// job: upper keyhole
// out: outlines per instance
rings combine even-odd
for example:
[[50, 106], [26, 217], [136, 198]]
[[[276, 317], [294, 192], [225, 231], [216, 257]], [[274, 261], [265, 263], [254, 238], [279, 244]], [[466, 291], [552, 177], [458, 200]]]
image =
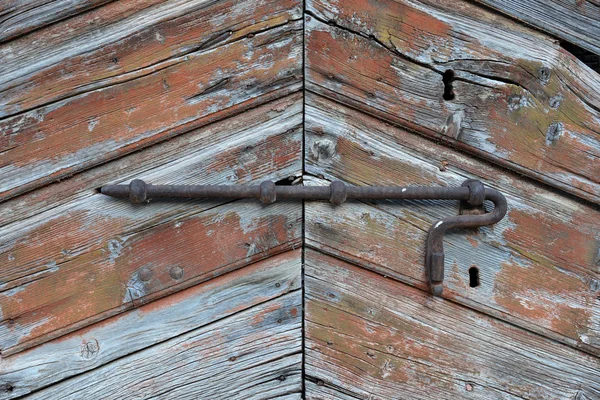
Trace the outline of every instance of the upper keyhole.
[[443, 73], [442, 77], [444, 88], [443, 99], [446, 100], [452, 100], [456, 97], [455, 96], [453, 89], [453, 82], [455, 75], [453, 71], [451, 70], [447, 70]]

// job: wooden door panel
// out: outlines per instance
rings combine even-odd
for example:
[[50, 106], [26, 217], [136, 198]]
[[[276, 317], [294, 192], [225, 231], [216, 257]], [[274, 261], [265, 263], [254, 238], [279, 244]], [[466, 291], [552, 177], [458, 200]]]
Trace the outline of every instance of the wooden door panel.
[[[95, 168], [86, 173], [87, 188], [77, 187], [68, 181], [52, 186], [57, 195], [56, 202], [47, 202], [45, 212], [18, 219], [2, 228], [7, 233], [0, 239], [4, 266], [0, 271], [3, 290], [0, 294], [3, 320], [0, 324], [0, 342], [5, 356], [115, 314], [274, 254], [301, 246], [301, 203], [281, 202], [267, 208], [252, 200], [222, 204], [218, 201], [175, 201], [136, 206], [100, 195], [93, 189], [108, 182], [127, 182], [134, 177], [142, 177], [152, 183], [212, 183], [219, 184], [256, 182], [262, 179], [278, 179], [301, 175], [302, 117], [302, 96], [294, 95], [209, 127], [192, 132], [178, 139], [115, 161], [109, 171], [103, 171], [95, 178]], [[183, 269], [183, 277], [174, 278], [170, 270], [176, 267]], [[38, 194], [33, 191], [31, 204], [34, 208]], [[24, 203], [16, 199], [16, 207]]]
[[[600, 351], [600, 271], [600, 214], [598, 209], [525, 180], [508, 171], [484, 163], [347, 107], [315, 95], [307, 95], [305, 124], [306, 172], [331, 180], [342, 179], [352, 185], [430, 185], [459, 186], [467, 178], [478, 179], [504, 193], [508, 201], [508, 213], [504, 220], [492, 226], [473, 230], [450, 231], [445, 235], [446, 269], [444, 297], [598, 355]], [[351, 202], [335, 208], [325, 203], [312, 203], [306, 207], [306, 245], [359, 264], [427, 291], [428, 287], [424, 265], [424, 248], [427, 232], [433, 221], [458, 214], [458, 202], [436, 201], [410, 201], [393, 203], [380, 201], [372, 203]], [[478, 268], [480, 286], [470, 288], [469, 269]]]
[[[163, 398], [191, 395], [212, 386], [212, 398], [225, 397], [229, 389], [232, 396], [243, 389], [243, 385], [232, 384], [234, 379], [254, 385], [244, 393], [265, 394], [298, 393], [300, 389], [301, 313], [301, 252], [297, 250], [275, 256], [140, 307], [3, 360], [0, 382], [13, 388], [6, 398], [12, 398], [33, 392], [32, 398], [77, 398], [82, 392], [93, 398], [132, 397], [165, 393]], [[127, 383], [124, 388], [113, 380], [126, 376]], [[241, 323], [247, 323], [248, 333], [239, 332]], [[181, 360], [187, 358], [195, 361], [186, 366]], [[169, 375], [166, 368], [173, 368], [175, 375]], [[153, 370], [152, 365], [162, 366]], [[227, 369], [231, 374], [222, 374]]]
[[[0, 129], [4, 132], [0, 146], [2, 157], [0, 165], [0, 198], [7, 198], [206, 124], [235, 114], [301, 88], [302, 21], [298, 21], [298, 4], [283, 3], [279, 8], [266, 3], [258, 7], [253, 1], [237, 5], [225, 3], [185, 15], [191, 8], [162, 5], [166, 10], [150, 8], [107, 26], [45, 50], [36, 63], [26, 44], [20, 49], [5, 48], [7, 55], [16, 51], [21, 54], [8, 59], [3, 69], [3, 98]], [[148, 18], [145, 26], [138, 24]], [[98, 44], [90, 39], [98, 37]]]
[[[307, 398], [432, 399], [554, 399], [597, 398], [600, 394], [600, 361], [595, 357], [448, 301], [329, 256], [307, 249], [305, 254], [306, 332], [306, 376], [313, 384], [307, 386]], [[334, 390], [340, 394], [329, 397]]]
[[[552, 0], [527, 13], [536, 0], [502, 4], [492, 0], [306, 0], [7, 0], [0, 7], [0, 398], [331, 399], [600, 399], [600, 76], [560, 46], [564, 38], [594, 52], [599, 40], [581, 34], [595, 32], [593, 2]], [[452, 231], [445, 234], [446, 270], [443, 298], [430, 295], [423, 264], [426, 233], [434, 220], [458, 214], [458, 201], [348, 201], [338, 207], [325, 202], [287, 200], [265, 205], [253, 199], [165, 200], [139, 205], [101, 195], [100, 186], [142, 179], [151, 184], [253, 185], [267, 179], [281, 184], [329, 185], [335, 179], [357, 186], [456, 186], [473, 177], [507, 195], [507, 217], [493, 226]], [[550, 27], [544, 21], [551, 15], [565, 15]]]
[[[385, 0], [372, 2], [315, 0], [307, 2], [306, 41], [306, 89], [368, 112], [382, 119], [434, 138], [591, 201], [600, 202], [600, 132], [598, 128], [600, 117], [600, 77], [546, 36], [463, 1], [416, 2]], [[452, 99], [444, 100], [446, 71], [452, 71]]]

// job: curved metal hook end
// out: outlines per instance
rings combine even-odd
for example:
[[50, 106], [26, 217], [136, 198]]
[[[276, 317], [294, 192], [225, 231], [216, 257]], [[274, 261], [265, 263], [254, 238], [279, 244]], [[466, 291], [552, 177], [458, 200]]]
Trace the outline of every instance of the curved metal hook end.
[[507, 202], [505, 196], [495, 189], [485, 188], [481, 182], [474, 180], [467, 180], [462, 185], [469, 187], [471, 191], [469, 203], [475, 205], [478, 203], [482, 204], [484, 200], [489, 200], [494, 204], [494, 208], [491, 212], [480, 215], [462, 215], [450, 217], [435, 222], [429, 231], [426, 246], [425, 264], [431, 291], [434, 296], [441, 296], [443, 291], [444, 269], [444, 261], [443, 236], [446, 230], [454, 228], [470, 228], [491, 225], [501, 220], [506, 215], [507, 209]]

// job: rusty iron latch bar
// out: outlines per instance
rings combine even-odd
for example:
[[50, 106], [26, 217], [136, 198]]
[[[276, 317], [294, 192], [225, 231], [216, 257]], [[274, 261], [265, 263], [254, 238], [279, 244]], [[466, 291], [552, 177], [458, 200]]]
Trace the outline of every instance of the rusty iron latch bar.
[[[507, 211], [507, 202], [503, 194], [496, 190], [486, 187], [478, 180], [466, 180], [461, 187], [427, 187], [423, 186], [389, 187], [378, 186], [362, 187], [348, 186], [340, 181], [334, 181], [328, 186], [277, 186], [271, 181], [264, 181], [259, 185], [156, 185], [148, 184], [136, 178], [127, 185], [106, 185], [101, 188], [102, 194], [118, 198], [127, 198], [134, 204], [144, 203], [147, 199], [174, 198], [228, 198], [232, 199], [257, 198], [263, 203], [268, 204], [280, 199], [327, 200], [336, 205], [340, 205], [348, 199], [422, 199], [461, 200], [461, 215], [448, 217], [435, 222], [429, 230], [426, 245], [425, 264], [432, 293], [436, 296], [440, 296], [443, 290], [444, 264], [443, 236], [446, 230], [454, 228], [471, 228], [494, 224], [502, 219]], [[484, 199], [494, 203], [494, 209], [487, 213], [483, 208]]]

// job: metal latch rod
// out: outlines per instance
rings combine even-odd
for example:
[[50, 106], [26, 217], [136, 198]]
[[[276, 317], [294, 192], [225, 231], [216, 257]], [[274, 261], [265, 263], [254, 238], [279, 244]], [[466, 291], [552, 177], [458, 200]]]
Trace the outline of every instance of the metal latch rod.
[[102, 194], [118, 198], [127, 198], [134, 204], [144, 203], [147, 199], [174, 198], [229, 198], [233, 199], [256, 198], [266, 205], [280, 199], [327, 200], [338, 206], [348, 199], [418, 199], [422, 200], [429, 199], [460, 200], [462, 206], [481, 207], [486, 199], [494, 204], [494, 210], [478, 215], [458, 215], [436, 221], [429, 230], [426, 244], [425, 265], [431, 290], [434, 295], [440, 296], [443, 290], [444, 266], [443, 236], [446, 230], [456, 228], [472, 228], [494, 224], [502, 219], [507, 211], [507, 202], [503, 194], [494, 189], [485, 187], [480, 181], [470, 179], [464, 182], [461, 187], [437, 187], [415, 186], [398, 187], [370, 186], [364, 187], [348, 186], [340, 181], [334, 181], [328, 186], [277, 186], [273, 181], [264, 181], [259, 185], [157, 185], [147, 184], [143, 180], [135, 179], [128, 185], [106, 185], [101, 188]]

